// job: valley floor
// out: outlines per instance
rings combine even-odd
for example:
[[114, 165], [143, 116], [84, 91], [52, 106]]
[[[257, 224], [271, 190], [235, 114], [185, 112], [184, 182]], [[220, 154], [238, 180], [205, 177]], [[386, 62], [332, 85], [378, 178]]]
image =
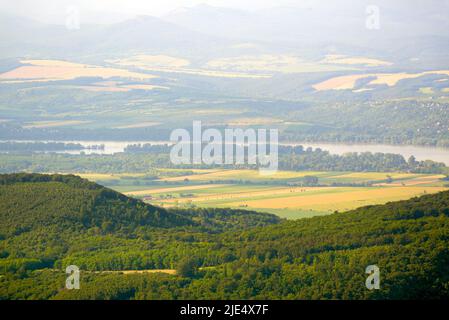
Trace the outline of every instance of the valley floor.
[[[180, 170], [163, 169], [167, 174], [151, 181], [145, 180], [144, 175], [134, 174], [81, 174], [82, 177], [98, 182], [129, 196], [139, 198], [149, 203], [167, 208], [178, 207], [186, 208], [196, 207], [246, 209], [277, 214], [284, 218], [293, 219], [330, 214], [336, 211], [345, 211], [368, 205], [382, 204], [393, 201], [404, 200], [417, 196], [436, 193], [448, 189], [447, 181], [443, 181], [444, 176], [432, 174], [349, 172], [302, 172], [280, 171], [273, 176], [267, 177], [260, 176], [257, 170], [194, 170], [187, 173]], [[314, 184], [305, 185], [303, 180], [308, 178], [314, 180]]]

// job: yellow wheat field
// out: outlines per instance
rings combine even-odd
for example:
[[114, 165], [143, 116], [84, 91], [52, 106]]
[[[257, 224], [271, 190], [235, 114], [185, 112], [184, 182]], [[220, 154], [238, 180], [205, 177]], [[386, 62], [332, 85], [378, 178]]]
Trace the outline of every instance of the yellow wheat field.
[[431, 74], [442, 75], [449, 75], [449, 70], [434, 70], [436, 71], [431, 71], [419, 73], [377, 73], [363, 74], [349, 75], [334, 77], [314, 85], [313, 88], [318, 91], [331, 90], [345, 90], [354, 89], [356, 84], [358, 80], [373, 77], [375, 78], [368, 83], [368, 85], [386, 85], [391, 87], [397, 85], [398, 82], [405, 79], [412, 79], [427, 75], [433, 75]]
[[28, 80], [47, 81], [70, 80], [82, 77], [97, 77], [106, 78], [119, 77], [139, 80], [152, 79], [156, 77], [148, 74], [132, 72], [124, 69], [113, 68], [98, 66], [75, 63], [57, 60], [24, 60], [20, 62], [27, 65], [22, 66], [10, 71], [0, 74], [0, 80]]
[[190, 60], [163, 55], [138, 55], [127, 58], [114, 60], [108, 60], [107, 62], [120, 66], [129, 67], [136, 67], [142, 70], [160, 72], [179, 73], [213, 77], [234, 78], [268, 78], [272, 75], [254, 74], [239, 72], [227, 72], [219, 70], [212, 70], [205, 68], [194, 68], [190, 67]]
[[[334, 210], [348, 210], [367, 205], [382, 204], [391, 201], [395, 201], [407, 199], [427, 193], [436, 193], [448, 189], [441, 187], [393, 187], [391, 188], [374, 188], [370, 190], [358, 190], [356, 187], [354, 191], [339, 193], [327, 193], [314, 194], [309, 196], [305, 195], [270, 199], [271, 198], [245, 201], [244, 204], [251, 208], [283, 209], [284, 208], [299, 208], [307, 210], [325, 211], [331, 208]], [[226, 205], [238, 207], [243, 204], [240, 202], [230, 202]]]
[[188, 202], [192, 201], [197, 202], [222, 201], [222, 200], [233, 201], [236, 199], [245, 199], [257, 197], [265, 197], [265, 199], [281, 196], [290, 196], [296, 194], [306, 195], [307, 192], [311, 192], [326, 191], [337, 190], [337, 188], [327, 187], [273, 187], [268, 190], [252, 191], [240, 191], [238, 186], [236, 186], [236, 192], [218, 193], [212, 193], [194, 197], [188, 197], [180, 199], [171, 199], [164, 202], [168, 202], [167, 203], [179, 201], [180, 202]]
[[392, 63], [378, 59], [363, 57], [348, 57], [344, 55], [328, 55], [321, 61], [324, 63], [334, 64], [353, 65], [362, 65], [371, 67], [382, 66], [387, 66], [392, 65]]
[[71, 126], [85, 124], [90, 123], [90, 121], [67, 120], [66, 120], [63, 120], [59, 121], [39, 121], [24, 125], [23, 127], [26, 128], [49, 128], [54, 127]]
[[[201, 171], [197, 171], [197, 174], [185, 176], [162, 179], [162, 180], [167, 181], [183, 181], [187, 179], [191, 181], [211, 181], [220, 179], [239, 180], [243, 179], [252, 180], [256, 180], [266, 178], [266, 177], [261, 176], [259, 170], [218, 170], [211, 172], [206, 172], [201, 175]], [[283, 171], [279, 171], [272, 175], [268, 177], [274, 180], [278, 179], [282, 179], [299, 178], [306, 176], [318, 176], [324, 174], [323, 172], [305, 171], [306, 172]]]

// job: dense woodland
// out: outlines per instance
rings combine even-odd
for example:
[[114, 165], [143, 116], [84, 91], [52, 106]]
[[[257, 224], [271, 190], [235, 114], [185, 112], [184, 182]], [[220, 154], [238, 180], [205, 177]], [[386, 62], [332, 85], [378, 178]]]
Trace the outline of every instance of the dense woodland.
[[[172, 211], [145, 204], [75, 176], [26, 174], [0, 175], [0, 298], [5, 299], [298, 299], [428, 299], [449, 298], [449, 191], [379, 206], [365, 207], [349, 212], [295, 221], [283, 221], [269, 214], [221, 209], [176, 210]], [[81, 290], [64, 290], [66, 276], [63, 269], [72, 263], [81, 268]], [[365, 268], [373, 263], [381, 269], [381, 289], [370, 291], [365, 288]], [[138, 270], [143, 269], [176, 269], [178, 274], [119, 274], [105, 271]]]

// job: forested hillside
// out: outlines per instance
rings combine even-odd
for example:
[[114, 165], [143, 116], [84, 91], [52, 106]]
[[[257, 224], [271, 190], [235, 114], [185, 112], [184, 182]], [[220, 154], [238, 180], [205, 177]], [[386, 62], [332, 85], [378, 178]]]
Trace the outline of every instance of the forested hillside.
[[[244, 211], [232, 211], [220, 209], [198, 209], [187, 212], [180, 210], [169, 211], [149, 205], [75, 176], [27, 174], [0, 175], [0, 224], [1, 253], [0, 268], [6, 271], [13, 271], [39, 268], [43, 266], [61, 265], [61, 257], [68, 259], [73, 256], [84, 260], [82, 266], [94, 270], [109, 270], [159, 268], [167, 268], [174, 265], [182, 253], [176, 246], [185, 242], [193, 241], [192, 234], [213, 233], [278, 223], [280, 219], [273, 215]], [[97, 252], [99, 248], [107, 250]]]
[[[150, 206], [74, 176], [20, 174], [0, 176], [0, 299], [302, 299], [422, 299], [449, 298], [449, 191], [379, 206], [365, 207], [349, 212], [295, 221], [282, 221], [271, 215], [243, 211], [215, 210], [172, 211]], [[65, 290], [65, 267], [73, 263], [81, 268], [81, 290]], [[382, 273], [380, 290], [369, 291], [365, 286], [365, 268], [369, 265], [377, 265]], [[177, 269], [176, 274], [117, 273], [112, 270]]]
[[73, 232], [97, 228], [105, 232], [120, 231], [137, 228], [138, 226], [149, 225], [156, 227], [172, 227], [180, 225], [188, 225], [192, 222], [176, 214], [169, 214], [165, 211], [126, 197], [112, 190], [108, 189], [74, 176], [50, 176], [17, 174], [19, 175], [0, 176], [0, 195], [2, 204], [0, 233], [7, 237], [13, 235], [17, 236], [28, 231], [33, 231], [43, 227], [54, 226], [59, 230], [69, 230]]

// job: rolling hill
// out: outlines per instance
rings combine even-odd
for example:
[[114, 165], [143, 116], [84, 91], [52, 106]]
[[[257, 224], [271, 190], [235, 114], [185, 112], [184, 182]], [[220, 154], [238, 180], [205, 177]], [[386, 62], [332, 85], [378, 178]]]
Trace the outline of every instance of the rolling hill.
[[[128, 233], [141, 227], [156, 228], [196, 227], [214, 227], [214, 220], [222, 226], [236, 222], [231, 220], [241, 217], [241, 221], [246, 220], [245, 225], [278, 223], [279, 219], [272, 215], [234, 211], [234, 215], [228, 214], [223, 210], [190, 212], [176, 211], [168, 211], [162, 208], [152, 206], [76, 176], [28, 174], [13, 174], [11, 175], [0, 175], [1, 220], [0, 233], [2, 238], [16, 237], [41, 228], [54, 228], [58, 230], [68, 230], [72, 233], [83, 232], [97, 228], [103, 232], [108, 233], [121, 232]], [[202, 216], [207, 222], [201, 221]]]

